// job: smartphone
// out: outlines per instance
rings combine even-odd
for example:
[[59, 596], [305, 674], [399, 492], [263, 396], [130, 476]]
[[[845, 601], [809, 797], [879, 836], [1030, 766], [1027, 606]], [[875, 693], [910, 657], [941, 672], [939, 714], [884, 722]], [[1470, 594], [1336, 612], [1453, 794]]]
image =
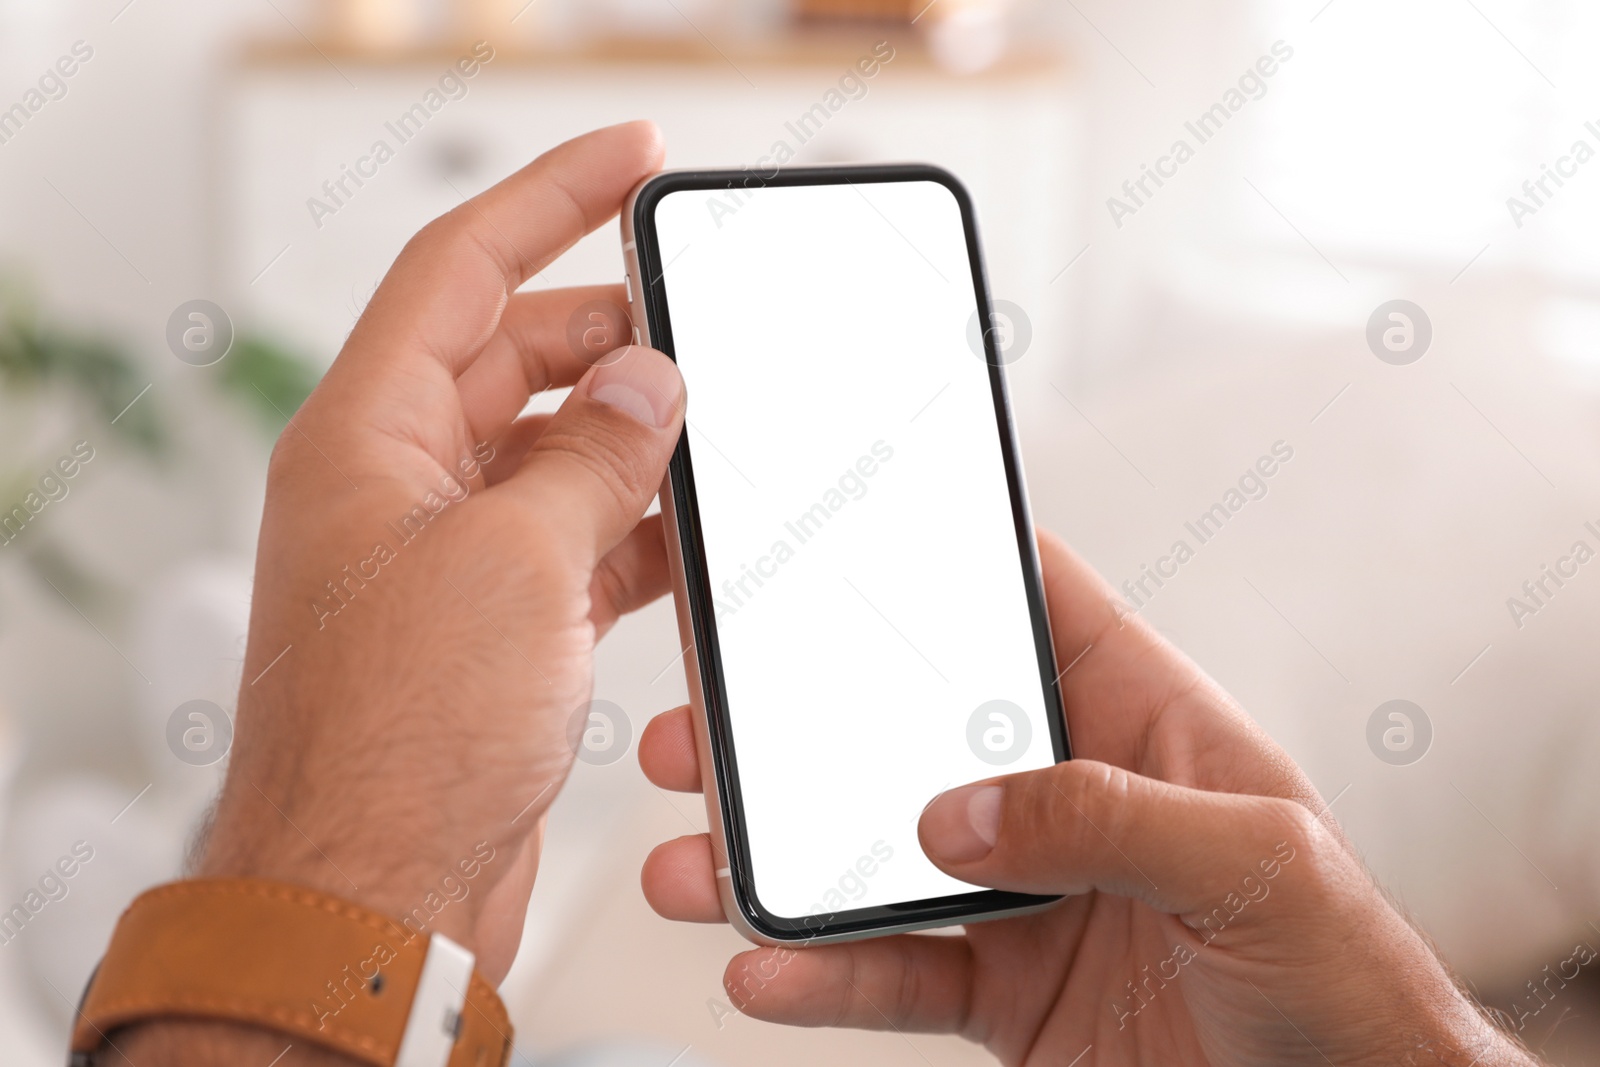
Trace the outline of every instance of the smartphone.
[[916, 836], [919, 814], [941, 790], [1000, 774], [1050, 766], [1070, 754], [1029, 509], [971, 198], [955, 176], [929, 165], [658, 173], [634, 190], [621, 217], [635, 337], [674, 358], [687, 384], [687, 423], [660, 492], [720, 893], [729, 921], [757, 943], [825, 942], [969, 922], [1045, 906], [1057, 899], [982, 889], [945, 875], [924, 856]]

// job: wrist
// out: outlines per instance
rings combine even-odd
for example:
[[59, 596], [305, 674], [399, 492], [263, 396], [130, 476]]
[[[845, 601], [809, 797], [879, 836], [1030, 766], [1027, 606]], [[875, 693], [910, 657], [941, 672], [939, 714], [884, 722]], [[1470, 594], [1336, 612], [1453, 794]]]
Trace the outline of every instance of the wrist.
[[456, 859], [445, 859], [443, 849], [418, 850], [415, 841], [402, 838], [392, 850], [378, 849], [374, 842], [386, 836], [374, 828], [340, 835], [313, 828], [316, 841], [302, 827], [306, 824], [260, 795], [256, 807], [267, 811], [247, 814], [225, 801], [221, 804], [191, 873], [197, 877], [266, 879], [309, 888], [386, 915], [414, 934], [440, 933], [476, 954], [475, 931], [484, 899], [504, 850], [482, 839], [457, 849]]
[[[1456, 1001], [1435, 1024], [1425, 1029], [1410, 1029], [1401, 1031], [1405, 1041], [1404, 1056], [1398, 1062], [1419, 1067], [1543, 1067], [1543, 1062], [1514, 1038], [1497, 1027], [1463, 996], [1458, 994]], [[1394, 1050], [1373, 1059], [1373, 1063], [1396, 1063]]]
[[[303, 1060], [316, 1067], [350, 1061], [373, 1065], [432, 1063], [454, 1067], [503, 1067], [510, 1052], [511, 1027], [502, 1003], [468, 951], [437, 933], [414, 937], [391, 918], [313, 890], [255, 879], [194, 879], [162, 885], [138, 895], [121, 917], [102, 961], [83, 996], [71, 1038], [74, 1064], [138, 1061], [119, 1040], [131, 1034], [134, 1048], [155, 1052], [170, 1048], [224, 1062], [240, 1062], [239, 1050], [265, 1048], [263, 1033], [279, 1039], [273, 1063], [291, 1047], [309, 1044], [339, 1054]], [[213, 1027], [180, 1027], [179, 1022], [212, 1023]]]

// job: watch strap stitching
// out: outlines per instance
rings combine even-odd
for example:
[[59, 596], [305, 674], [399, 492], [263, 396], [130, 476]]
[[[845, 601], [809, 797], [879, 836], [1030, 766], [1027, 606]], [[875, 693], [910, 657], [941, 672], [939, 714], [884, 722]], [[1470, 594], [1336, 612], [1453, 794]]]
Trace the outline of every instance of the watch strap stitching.
[[[162, 1015], [216, 1018], [282, 1030], [370, 1063], [392, 1063], [399, 1052], [399, 1031], [386, 1041], [328, 1014], [298, 1010], [270, 1000], [170, 990], [161, 996], [124, 996], [91, 1004], [95, 1019], [83, 1018], [102, 1037], [119, 1027]], [[254, 879], [178, 881], [146, 891], [129, 904], [118, 925], [147, 906], [207, 898], [250, 897], [317, 910], [400, 943], [402, 952], [425, 953], [431, 932], [415, 931], [391, 918], [315, 890]], [[466, 1003], [495, 1033], [498, 1040], [483, 1033], [481, 1026], [462, 1025], [451, 1053], [452, 1064], [472, 1055], [475, 1066], [500, 1067], [508, 1061], [512, 1046], [510, 1017], [494, 988], [474, 970], [468, 982]], [[461, 1043], [470, 1031], [478, 1035], [472, 1050]], [[96, 974], [85, 993], [85, 1006], [90, 1006]]]

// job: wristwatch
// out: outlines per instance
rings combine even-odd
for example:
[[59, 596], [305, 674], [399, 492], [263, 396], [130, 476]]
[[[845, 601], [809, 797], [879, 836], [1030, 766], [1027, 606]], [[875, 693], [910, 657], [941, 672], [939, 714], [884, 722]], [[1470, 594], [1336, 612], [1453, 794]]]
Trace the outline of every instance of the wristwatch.
[[84, 992], [72, 1034], [68, 1067], [93, 1067], [99, 1051], [114, 1042], [118, 1028], [158, 1019], [229, 1021], [282, 1032], [288, 1040], [321, 1046], [373, 1067], [505, 1067], [512, 1049], [512, 1028], [497, 992], [475, 970], [474, 954], [440, 934], [426, 932], [414, 917], [402, 922], [314, 890], [257, 879], [195, 879], [163, 885], [139, 895], [121, 916], [105, 955]]

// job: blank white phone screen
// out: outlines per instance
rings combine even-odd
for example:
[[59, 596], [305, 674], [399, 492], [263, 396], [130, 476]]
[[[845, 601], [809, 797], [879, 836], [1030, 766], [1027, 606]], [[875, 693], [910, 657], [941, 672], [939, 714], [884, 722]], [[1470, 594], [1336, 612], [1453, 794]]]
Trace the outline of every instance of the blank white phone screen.
[[767, 912], [793, 919], [975, 891], [932, 866], [915, 832], [921, 810], [940, 791], [988, 776], [1049, 766], [1055, 759], [988, 368], [975, 343], [976, 290], [959, 203], [938, 181], [913, 181], [668, 192], [654, 210], [672, 341], [687, 388], [687, 430], [735, 757], [747, 826], [754, 895]]

